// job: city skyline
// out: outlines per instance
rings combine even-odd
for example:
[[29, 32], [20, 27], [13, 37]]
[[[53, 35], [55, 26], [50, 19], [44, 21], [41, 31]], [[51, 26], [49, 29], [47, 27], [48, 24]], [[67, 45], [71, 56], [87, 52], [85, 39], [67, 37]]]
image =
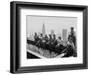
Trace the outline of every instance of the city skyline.
[[27, 28], [26, 26], [27, 30], [26, 34], [28, 35], [31, 35], [35, 33], [36, 32], [40, 34], [40, 33], [44, 33], [44, 35], [47, 34], [47, 35], [52, 33], [53, 30], [54, 32], [54, 33], [58, 35], [63, 36], [63, 32], [62, 34], [63, 29], [67, 29], [67, 34], [66, 34], [67, 36], [70, 31], [70, 28], [73, 27], [74, 27], [74, 28], [76, 32], [77, 27], [76, 29], [77, 22], [77, 18], [67, 17], [60, 17], [56, 18], [58, 17], [54, 17], [40, 16], [27, 16]]

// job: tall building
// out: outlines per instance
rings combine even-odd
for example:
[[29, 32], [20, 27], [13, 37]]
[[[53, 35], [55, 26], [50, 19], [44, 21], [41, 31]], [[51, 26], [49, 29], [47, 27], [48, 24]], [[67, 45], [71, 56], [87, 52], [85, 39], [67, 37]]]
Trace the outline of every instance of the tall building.
[[67, 29], [63, 29], [62, 32], [62, 37], [63, 41], [67, 41]]
[[45, 29], [45, 26], [43, 22], [42, 33], [44, 37], [46, 33]]
[[54, 30], [51, 30], [51, 36], [55, 35], [54, 34]]

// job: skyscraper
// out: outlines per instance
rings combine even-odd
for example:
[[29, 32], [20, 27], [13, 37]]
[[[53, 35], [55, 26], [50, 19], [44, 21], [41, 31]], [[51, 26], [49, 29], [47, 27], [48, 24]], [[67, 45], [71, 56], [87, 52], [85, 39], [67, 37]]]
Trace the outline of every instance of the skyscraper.
[[63, 41], [67, 41], [67, 29], [63, 29], [62, 32], [62, 37]]
[[46, 33], [45, 29], [45, 26], [43, 22], [42, 33], [44, 37]]
[[51, 30], [51, 36], [55, 35], [54, 34], [54, 30]]

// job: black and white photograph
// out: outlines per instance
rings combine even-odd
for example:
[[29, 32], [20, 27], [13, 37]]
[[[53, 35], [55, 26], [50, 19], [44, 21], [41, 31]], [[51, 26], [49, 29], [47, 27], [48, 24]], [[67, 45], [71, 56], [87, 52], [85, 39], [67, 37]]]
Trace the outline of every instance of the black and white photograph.
[[61, 59], [65, 58], [74, 57], [72, 58], [78, 57], [77, 54], [77, 17], [73, 17], [61, 16], [48, 16], [32, 15], [27, 15], [26, 18], [26, 36], [27, 40], [26, 38], [27, 42], [26, 46], [27, 50], [26, 48], [27, 54], [27, 59], [36, 59], [41, 58], [39, 59], [48, 58], [63, 58]]
[[87, 28], [88, 30], [87, 23], [88, 18], [87, 15], [88, 7], [86, 6], [75, 5], [57, 4], [43, 3], [25, 2], [11, 2], [11, 7], [10, 12], [11, 10], [11, 17], [10, 15], [11, 21], [11, 44], [10, 59], [11, 59], [10, 63], [10, 67], [11, 73], [37, 72], [50, 71], [66, 70], [83, 69], [87, 69], [88, 66], [87, 61]]

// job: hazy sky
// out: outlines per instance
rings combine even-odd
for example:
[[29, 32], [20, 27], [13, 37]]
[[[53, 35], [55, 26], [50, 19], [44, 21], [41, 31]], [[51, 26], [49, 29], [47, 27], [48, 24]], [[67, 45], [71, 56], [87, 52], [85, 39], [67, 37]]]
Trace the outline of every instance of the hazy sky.
[[42, 32], [42, 27], [44, 23], [46, 31], [47, 34], [51, 33], [51, 30], [54, 30], [55, 32], [55, 34], [62, 34], [62, 29], [67, 29], [69, 33], [70, 29], [70, 27], [74, 27], [74, 28], [76, 32], [77, 27], [76, 29], [77, 25], [77, 18], [75, 17], [65, 17], [61, 16], [57, 17], [53, 16], [41, 16], [30, 15], [26, 16], [26, 33], [30, 35], [30, 34], [34, 34], [35, 32], [39, 33], [37, 32]]

